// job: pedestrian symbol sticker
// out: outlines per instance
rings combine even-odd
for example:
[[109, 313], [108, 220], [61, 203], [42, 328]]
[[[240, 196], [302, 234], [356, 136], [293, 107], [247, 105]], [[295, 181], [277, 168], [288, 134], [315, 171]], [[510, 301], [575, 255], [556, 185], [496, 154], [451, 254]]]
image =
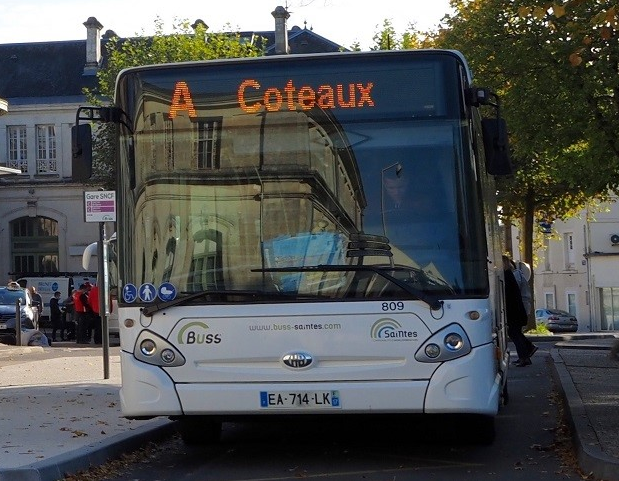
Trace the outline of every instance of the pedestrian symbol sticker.
[[139, 291], [139, 296], [142, 301], [147, 302], [151, 302], [155, 300], [156, 293], [156, 289], [154, 285], [150, 283], [145, 283], [140, 286]]
[[173, 300], [176, 296], [176, 289], [174, 285], [168, 282], [164, 282], [166, 283], [161, 284], [158, 291], [158, 296], [161, 300], [165, 302]]
[[137, 296], [137, 290], [136, 286], [130, 283], [126, 284], [123, 288], [123, 300], [127, 303], [132, 303], [136, 300]]

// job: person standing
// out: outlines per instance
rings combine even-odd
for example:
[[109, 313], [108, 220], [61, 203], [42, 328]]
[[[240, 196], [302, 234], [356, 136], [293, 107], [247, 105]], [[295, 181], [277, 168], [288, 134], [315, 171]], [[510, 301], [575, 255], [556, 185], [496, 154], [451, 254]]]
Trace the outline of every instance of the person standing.
[[77, 322], [76, 342], [79, 344], [88, 344], [90, 341], [88, 334], [92, 309], [91, 308], [88, 301], [87, 290], [85, 284], [81, 284], [78, 289], [73, 295], [76, 322]]
[[517, 264], [512, 260], [510, 260], [512, 271], [518, 284], [525, 309], [528, 318], [531, 312], [532, 306], [532, 296], [529, 281], [531, 274], [528, 264], [521, 261]]
[[66, 340], [76, 340], [76, 330], [74, 314], [74, 305], [73, 294], [78, 291], [72, 290], [68, 297], [62, 302], [63, 308], [63, 323], [66, 330]]
[[51, 299], [49, 304], [50, 308], [50, 318], [52, 330], [52, 342], [56, 342], [56, 331], [59, 330], [61, 339], [63, 341], [65, 340], [64, 336], [65, 328], [63, 320], [63, 314], [61, 310], [59, 305], [61, 293], [58, 291], [56, 291]]
[[35, 286], [30, 286], [29, 289], [31, 294], [32, 302], [32, 306], [35, 314], [34, 325], [34, 329], [39, 329], [39, 322], [43, 308], [43, 303], [41, 295], [37, 292]]
[[96, 284], [90, 288], [88, 292], [88, 296], [89, 304], [92, 310], [91, 321], [91, 327], [93, 334], [94, 344], [102, 344], [102, 320], [100, 315], [99, 300], [99, 288], [97, 284]]
[[507, 327], [507, 332], [509, 337], [515, 345], [518, 357], [514, 364], [518, 367], [523, 367], [531, 364], [530, 358], [537, 349], [526, 337], [522, 330], [527, 323], [527, 314], [523, 302], [519, 286], [513, 273], [511, 259], [504, 255], [503, 258], [503, 265], [505, 284], [505, 304]]

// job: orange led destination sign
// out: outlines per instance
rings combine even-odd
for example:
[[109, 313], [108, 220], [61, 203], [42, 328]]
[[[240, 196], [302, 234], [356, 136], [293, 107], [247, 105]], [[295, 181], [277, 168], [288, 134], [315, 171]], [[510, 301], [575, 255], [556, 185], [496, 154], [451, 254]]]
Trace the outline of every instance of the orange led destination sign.
[[180, 81], [176, 83], [169, 112], [169, 118], [172, 119], [176, 117], [179, 111], [187, 111], [189, 117], [197, 117], [197, 115], [187, 83], [183, 81]]
[[[371, 95], [371, 91], [374, 86], [372, 82], [329, 85], [320, 85], [317, 89], [307, 85], [296, 87], [290, 79], [283, 88], [269, 87], [263, 89], [261, 83], [252, 79], [246, 79], [239, 86], [237, 92], [237, 98], [239, 106], [244, 112], [251, 113], [259, 112], [263, 108], [270, 112], [275, 112], [284, 110], [295, 111], [299, 105], [303, 110], [309, 110], [315, 107], [324, 109], [343, 108], [359, 108], [374, 107], [374, 101]], [[172, 119], [176, 117], [180, 111], [186, 111], [189, 117], [196, 117], [197, 115], [188, 84], [181, 80], [175, 85], [168, 117]]]
[[371, 90], [374, 86], [371, 82], [364, 85], [360, 83], [351, 83], [347, 85], [338, 84], [334, 87], [330, 85], [321, 85], [316, 90], [309, 86], [302, 86], [297, 89], [291, 79], [287, 82], [285, 87], [281, 90], [276, 87], [269, 87], [264, 90], [262, 101], [258, 101], [248, 104], [245, 97], [248, 89], [253, 93], [261, 90], [261, 84], [255, 80], [249, 79], [243, 81], [239, 87], [237, 93], [238, 102], [242, 110], [249, 113], [257, 112], [264, 106], [267, 111], [296, 110], [296, 105], [300, 105], [303, 110], [308, 110], [317, 106], [324, 109], [339, 107], [344, 108], [355, 108], [367, 106], [372, 107], [374, 103], [371, 97]]

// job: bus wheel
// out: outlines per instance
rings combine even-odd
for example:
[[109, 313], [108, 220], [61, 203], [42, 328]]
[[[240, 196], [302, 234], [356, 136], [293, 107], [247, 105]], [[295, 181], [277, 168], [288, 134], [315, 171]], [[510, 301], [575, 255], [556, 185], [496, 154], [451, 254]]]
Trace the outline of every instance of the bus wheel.
[[213, 420], [210, 416], [181, 416], [177, 422], [177, 429], [183, 441], [187, 445], [204, 445], [216, 443], [220, 440], [222, 426], [221, 422]]
[[475, 444], [482, 445], [491, 445], [495, 439], [495, 417], [488, 415], [477, 415], [470, 418], [470, 432], [472, 437], [471, 441]]

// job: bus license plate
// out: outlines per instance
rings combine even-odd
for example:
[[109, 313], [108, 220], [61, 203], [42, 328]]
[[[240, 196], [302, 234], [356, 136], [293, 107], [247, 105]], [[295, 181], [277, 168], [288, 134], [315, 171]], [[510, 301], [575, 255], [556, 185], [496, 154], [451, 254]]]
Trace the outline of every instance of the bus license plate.
[[7, 325], [3, 323], [1, 324], [0, 325], [0, 330], [5, 330], [7, 329]]
[[297, 392], [287, 391], [282, 391], [270, 392], [260, 391], [260, 407], [265, 408], [341, 408], [340, 402], [339, 391], [301, 391]]

